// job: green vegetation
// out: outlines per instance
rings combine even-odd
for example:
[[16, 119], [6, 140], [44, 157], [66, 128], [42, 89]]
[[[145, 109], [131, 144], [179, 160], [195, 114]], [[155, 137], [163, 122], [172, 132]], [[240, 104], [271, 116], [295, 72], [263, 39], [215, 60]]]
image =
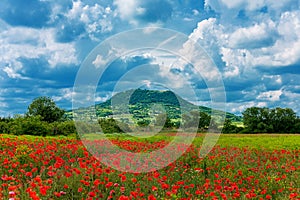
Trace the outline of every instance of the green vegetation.
[[121, 122], [117, 122], [116, 120], [112, 118], [107, 118], [109, 119], [101, 118], [103, 119], [99, 119], [99, 121], [98, 121], [101, 128], [102, 132], [107, 134], [108, 133], [120, 133], [131, 132], [131, 130], [127, 124]]
[[[16, 135], [39, 135], [46, 136], [87, 134], [100, 132], [107, 134], [112, 133], [141, 132], [138, 134], [146, 134], [154, 130], [162, 132], [172, 132], [182, 128], [186, 131], [198, 129], [198, 132], [206, 133], [208, 128], [217, 129], [222, 128], [222, 133], [300, 133], [300, 119], [292, 109], [288, 108], [273, 108], [275, 109], [252, 107], [247, 109], [242, 113], [244, 117], [239, 117], [232, 114], [214, 110], [206, 107], [199, 107], [186, 101], [170, 91], [145, 90], [137, 89], [116, 94], [109, 100], [94, 107], [82, 108], [73, 111], [76, 118], [76, 126], [72, 119], [73, 113], [67, 112], [58, 107], [52, 99], [48, 97], [41, 97], [34, 99], [32, 103], [28, 106], [28, 110], [25, 115], [17, 115], [12, 118], [0, 118], [0, 133], [6, 133]], [[221, 125], [220, 118], [225, 115], [226, 116], [225, 123]], [[96, 110], [96, 115], [90, 115]], [[211, 117], [211, 112], [217, 113]]]
[[65, 111], [59, 108], [56, 104], [51, 98], [47, 97], [40, 97], [35, 99], [28, 107], [28, 112], [24, 115], [17, 115], [13, 118], [0, 118], [0, 133], [5, 133], [15, 135], [24, 135], [45, 136], [68, 135], [76, 135], [76, 130], [74, 122], [66, 119], [64, 116]]
[[[234, 122], [241, 122], [242, 118], [231, 113], [221, 111], [202, 106], [197, 106], [183, 99], [171, 91], [146, 90], [140, 89], [135, 90], [130, 90], [123, 92], [118, 93], [110, 99], [105, 102], [98, 104], [93, 107], [83, 108], [77, 109], [75, 113], [79, 113], [83, 118], [78, 120], [85, 120], [90, 118], [96, 110], [96, 115], [101, 118], [115, 116], [113, 117], [117, 119], [122, 122], [126, 122], [130, 121], [130, 115], [134, 116], [133, 117], [133, 121], [138, 125], [138, 121], [145, 121], [149, 123], [154, 118], [150, 115], [154, 115], [156, 116], [165, 112], [176, 128], [180, 122], [182, 115], [187, 114], [195, 109], [201, 113], [204, 113], [210, 116], [213, 111], [216, 122], [218, 122], [222, 116], [226, 116], [226, 118], [230, 119]], [[72, 111], [69, 111], [65, 114], [71, 119], [73, 118]], [[184, 111], [187, 113], [180, 113]]]
[[265, 108], [252, 107], [247, 109], [243, 112], [243, 120], [245, 127], [244, 132], [253, 133], [291, 133], [300, 132], [300, 119], [296, 115], [296, 114], [292, 109], [288, 108], [275, 108], [273, 109]]
[[34, 99], [32, 103], [30, 104], [28, 108], [28, 112], [25, 114], [28, 116], [39, 116], [41, 120], [50, 123], [62, 120], [62, 119], [64, 115], [65, 111], [56, 106], [55, 102], [50, 98], [48, 97], [39, 97], [35, 99]]

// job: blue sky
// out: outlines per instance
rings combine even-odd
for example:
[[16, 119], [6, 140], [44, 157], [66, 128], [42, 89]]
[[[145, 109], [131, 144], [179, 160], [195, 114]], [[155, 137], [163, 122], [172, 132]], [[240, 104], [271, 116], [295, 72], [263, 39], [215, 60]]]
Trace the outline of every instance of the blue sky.
[[[0, 5], [0, 116], [7, 116], [25, 112], [31, 101], [38, 96], [49, 96], [55, 100], [59, 106], [69, 110], [72, 106], [73, 87], [76, 76], [81, 64], [90, 51], [107, 38], [123, 31], [151, 26], [171, 29], [183, 33], [197, 41], [213, 60], [222, 76], [227, 97], [226, 110], [233, 113], [239, 114], [248, 107], [255, 106], [266, 107], [288, 107], [294, 109], [300, 116], [300, 0], [283, 0], [279, 1], [269, 0], [156, 0], [149, 1], [135, 0], [104, 0], [100, 1], [90, 0], [83, 1], [61, 0], [1, 0]], [[146, 56], [133, 55], [126, 58], [117, 60], [112, 64], [112, 68], [107, 71], [104, 81], [107, 87], [111, 87], [120, 76], [116, 71], [121, 72], [118, 68], [129, 70], [138, 63], [143, 64], [151, 64], [153, 59]], [[111, 95], [110, 90], [99, 90], [97, 94], [97, 101], [105, 100]], [[201, 80], [193, 77], [195, 89], [201, 91], [203, 84]], [[203, 98], [198, 103], [209, 106], [209, 98]]]

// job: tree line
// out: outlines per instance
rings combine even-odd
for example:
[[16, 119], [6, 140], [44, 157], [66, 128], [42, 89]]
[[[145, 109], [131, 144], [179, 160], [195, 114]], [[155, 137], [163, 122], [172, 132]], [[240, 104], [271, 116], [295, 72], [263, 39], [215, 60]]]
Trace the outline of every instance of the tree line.
[[[187, 129], [190, 127], [198, 127], [198, 132], [205, 132], [209, 128], [222, 128], [222, 133], [300, 133], [300, 119], [292, 109], [288, 108], [268, 108], [252, 107], [247, 109], [242, 113], [243, 119], [243, 126], [238, 126], [229, 119], [226, 119], [223, 125], [218, 124], [208, 113], [193, 110], [188, 113], [183, 114], [181, 120], [172, 120], [168, 114], [158, 114], [155, 119], [153, 126], [159, 127], [169, 130], [181, 128]], [[77, 131], [74, 122], [66, 117], [64, 110], [58, 107], [52, 99], [48, 97], [37, 97], [28, 107], [27, 112], [23, 115], [17, 115], [13, 117], [0, 118], [0, 133], [4, 133], [18, 135], [40, 135], [44, 136], [67, 135], [73, 135], [77, 136]], [[97, 123], [92, 125], [82, 124], [79, 127], [86, 133], [92, 133], [97, 131], [101, 127], [103, 133], [115, 133], [130, 132], [131, 130], [129, 126], [125, 123], [120, 122], [112, 118], [100, 118]], [[151, 122], [147, 120], [140, 119], [136, 124], [136, 126], [147, 127]]]
[[300, 118], [296, 114], [291, 108], [278, 108], [280, 107], [270, 109], [265, 107], [261, 108], [259, 107], [252, 107], [247, 109], [242, 113], [243, 117], [243, 123], [244, 127], [238, 127], [228, 120], [225, 120], [223, 129], [223, 133], [300, 133]]
[[69, 120], [65, 117], [65, 111], [57, 106], [55, 102], [51, 98], [47, 97], [39, 97], [34, 99], [32, 103], [28, 106], [27, 112], [23, 115], [17, 115], [13, 117], [0, 118], [0, 133], [5, 133], [7, 134], [20, 135], [53, 136], [58, 135], [69, 135], [76, 134], [76, 129], [73, 121]]

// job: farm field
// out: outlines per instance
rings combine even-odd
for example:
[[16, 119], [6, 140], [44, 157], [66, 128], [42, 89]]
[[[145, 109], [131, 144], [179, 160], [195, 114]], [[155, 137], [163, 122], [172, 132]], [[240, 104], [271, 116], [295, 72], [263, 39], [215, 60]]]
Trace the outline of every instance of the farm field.
[[[44, 137], [22, 136], [0, 135], [0, 199], [20, 200], [27, 199], [151, 199], [279, 199], [300, 199], [300, 171], [299, 153], [300, 135], [279, 135], [275, 134], [245, 135], [236, 135], [230, 134], [221, 136], [217, 144], [205, 158], [199, 158], [198, 153], [203, 140], [203, 135], [199, 134], [183, 156], [163, 169], [147, 173], [126, 173], [115, 170], [102, 164], [89, 153], [80, 141], [70, 137]], [[165, 134], [138, 140], [131, 137], [120, 135], [107, 135], [113, 143], [129, 151], [138, 152], [148, 152], [163, 147], [172, 139], [172, 134]], [[99, 145], [104, 144], [100, 136], [95, 142]], [[86, 137], [95, 138], [91, 135]]]

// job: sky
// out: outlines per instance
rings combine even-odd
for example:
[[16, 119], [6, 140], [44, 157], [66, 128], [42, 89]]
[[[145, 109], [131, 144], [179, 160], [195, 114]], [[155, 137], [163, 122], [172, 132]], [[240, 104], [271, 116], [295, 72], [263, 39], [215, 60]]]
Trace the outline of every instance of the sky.
[[[193, 0], [153, 0], [149, 1], [135, 0], [81, 0], [0, 0], [0, 116], [12, 116], [16, 114], [26, 112], [28, 106], [34, 98], [41, 96], [49, 96], [61, 107], [65, 109], [72, 109], [72, 99], [76, 93], [73, 89], [77, 74], [84, 60], [94, 48], [114, 35], [137, 28], [160, 27], [181, 33], [199, 44], [215, 64], [224, 84], [224, 88], [226, 95], [226, 110], [239, 115], [247, 108], [252, 106], [265, 107], [290, 107], [300, 116], [300, 0]], [[180, 66], [174, 67], [167, 64], [169, 55], [162, 56], [163, 52], [157, 52], [150, 55], [146, 51], [139, 54], [129, 54], [115, 59], [108, 67], [99, 83], [108, 87], [99, 87], [96, 96], [97, 101], [106, 101], [113, 93], [111, 88], [117, 84], [121, 85], [120, 77], [130, 71], [147, 85], [153, 84], [144, 73], [155, 67], [161, 76], [156, 77], [154, 81], [164, 83], [165, 77], [161, 75], [168, 69], [168, 74], [182, 73], [190, 77], [188, 84], [193, 86], [199, 99], [189, 99], [194, 103], [210, 106], [210, 100], [208, 92], [218, 93], [218, 88], [208, 88], [202, 77], [193, 75], [193, 70], [180, 70]], [[139, 65], [143, 65], [143, 70], [133, 70]], [[134, 38], [130, 38], [130, 43], [135, 43]], [[127, 83], [134, 80], [124, 79]]]

